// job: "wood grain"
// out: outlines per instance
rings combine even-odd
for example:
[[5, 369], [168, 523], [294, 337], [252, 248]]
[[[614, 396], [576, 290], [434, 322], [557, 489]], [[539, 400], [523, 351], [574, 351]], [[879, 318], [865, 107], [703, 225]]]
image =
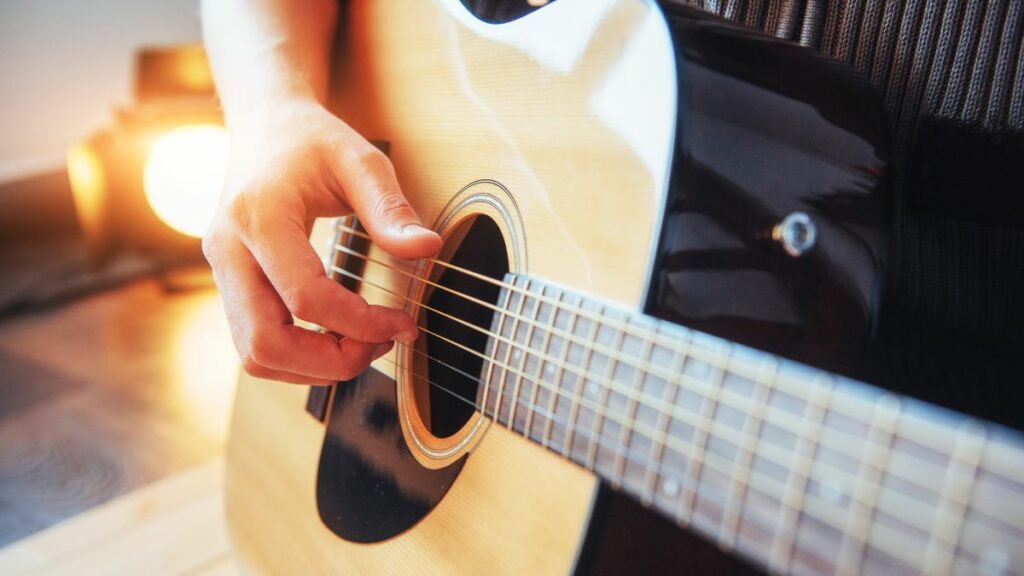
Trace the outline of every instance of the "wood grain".
[[17, 575], [24, 574], [49, 575], [72, 574], [237, 574], [238, 570], [232, 558], [223, 511], [223, 462], [220, 458], [147, 486], [6, 548], [0, 549], [0, 565], [4, 574]]
[[196, 465], [222, 453], [237, 364], [217, 294], [211, 290], [173, 294], [164, 292], [156, 281], [143, 281], [46, 311], [19, 316], [0, 324], [0, 405], [4, 406], [0, 420], [0, 545], [10, 543], [148, 483]]

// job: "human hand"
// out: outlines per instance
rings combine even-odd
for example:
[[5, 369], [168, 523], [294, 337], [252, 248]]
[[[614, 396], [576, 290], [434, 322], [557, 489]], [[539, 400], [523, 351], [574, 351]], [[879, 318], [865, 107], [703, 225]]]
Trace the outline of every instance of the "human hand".
[[[398, 258], [412, 259], [431, 256], [441, 248], [441, 238], [423, 226], [400, 190], [391, 163], [385, 155], [315, 101], [276, 102], [239, 129], [233, 129], [228, 175], [217, 216], [203, 240], [203, 249], [222, 295], [234, 342], [245, 370], [253, 376], [296, 383], [327, 384], [353, 377], [390, 349], [394, 341], [411, 342], [417, 337], [416, 321], [397, 310], [372, 304], [328, 278], [307, 237], [315, 217], [341, 216], [354, 211], [376, 244]], [[342, 336], [295, 327], [293, 318], [309, 321]]]

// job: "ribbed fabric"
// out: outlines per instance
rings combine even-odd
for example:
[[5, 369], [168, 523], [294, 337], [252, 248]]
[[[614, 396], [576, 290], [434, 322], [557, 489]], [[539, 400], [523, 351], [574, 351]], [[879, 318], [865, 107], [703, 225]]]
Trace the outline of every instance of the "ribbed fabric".
[[[1024, 0], [675, 0], [804, 45], [847, 63], [867, 75], [879, 90], [888, 113], [894, 147], [896, 211], [879, 338], [867, 368], [875, 382], [959, 407], [964, 387], [978, 390], [971, 408], [983, 415], [1021, 427], [1024, 372], [1024, 216], [1007, 225], [1005, 214], [994, 215], [1001, 224], [938, 211], [929, 202], [928, 190], [914, 190], [910, 182], [919, 128], [938, 118], [956, 121], [974, 131], [1006, 132], [1024, 129]], [[966, 186], [961, 192], [967, 201], [985, 192]], [[1021, 182], [1018, 208], [1024, 206], [1024, 186]]]
[[899, 131], [897, 145], [906, 146], [917, 117], [928, 113], [958, 119], [992, 128], [1021, 127], [1024, 122], [1024, 69], [1022, 65], [1021, 39], [1024, 34], [1024, 0], [718, 0], [678, 0], [683, 3], [816, 49], [866, 73], [884, 95], [886, 106]]

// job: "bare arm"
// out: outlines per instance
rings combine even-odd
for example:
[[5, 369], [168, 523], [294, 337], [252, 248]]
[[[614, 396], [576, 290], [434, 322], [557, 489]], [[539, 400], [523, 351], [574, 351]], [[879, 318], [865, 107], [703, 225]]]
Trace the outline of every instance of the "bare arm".
[[224, 106], [229, 126], [245, 127], [254, 114], [265, 114], [274, 102], [293, 100], [324, 101], [328, 82], [329, 50], [337, 18], [336, 0], [202, 0], [202, 13], [205, 43], [216, 79], [218, 92]]
[[[256, 376], [301, 383], [323, 383], [350, 378], [390, 348], [392, 340], [410, 341], [416, 337], [415, 321], [396, 310], [371, 305], [328, 279], [308, 240], [309, 225], [315, 218], [356, 212], [377, 244], [400, 258], [420, 258], [437, 252], [441, 238], [425, 229], [401, 193], [389, 160], [346, 124], [322, 107], [328, 81], [329, 49], [338, 10], [333, 0], [202, 0], [202, 15], [205, 41], [232, 140], [228, 176], [218, 215], [202, 244], [223, 297], [233, 337], [245, 369]], [[312, 332], [292, 325], [295, 317], [321, 325], [342, 336]]]

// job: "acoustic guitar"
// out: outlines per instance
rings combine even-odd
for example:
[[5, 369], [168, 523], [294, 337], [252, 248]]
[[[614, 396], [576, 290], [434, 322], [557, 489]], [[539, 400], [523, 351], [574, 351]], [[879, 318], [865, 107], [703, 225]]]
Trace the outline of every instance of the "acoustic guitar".
[[855, 371], [875, 314], [891, 177], [884, 116], [878, 96], [861, 76], [810, 51], [729, 25], [680, 6], [640, 0], [559, 0], [509, 21], [493, 22], [456, 0], [351, 1], [341, 23], [331, 108], [387, 151], [413, 207], [446, 241], [436, 259], [398, 261], [375, 246], [353, 217], [317, 224], [313, 239], [331, 276], [370, 301], [400, 308], [419, 320], [422, 335], [413, 346], [398, 346], [353, 381], [312, 389], [243, 377], [238, 390], [227, 457], [227, 515], [239, 559], [253, 573], [538, 574], [701, 571], [700, 545], [744, 560], [730, 567], [785, 573], [1024, 574], [1024, 445], [1020, 433], [859, 383]]

